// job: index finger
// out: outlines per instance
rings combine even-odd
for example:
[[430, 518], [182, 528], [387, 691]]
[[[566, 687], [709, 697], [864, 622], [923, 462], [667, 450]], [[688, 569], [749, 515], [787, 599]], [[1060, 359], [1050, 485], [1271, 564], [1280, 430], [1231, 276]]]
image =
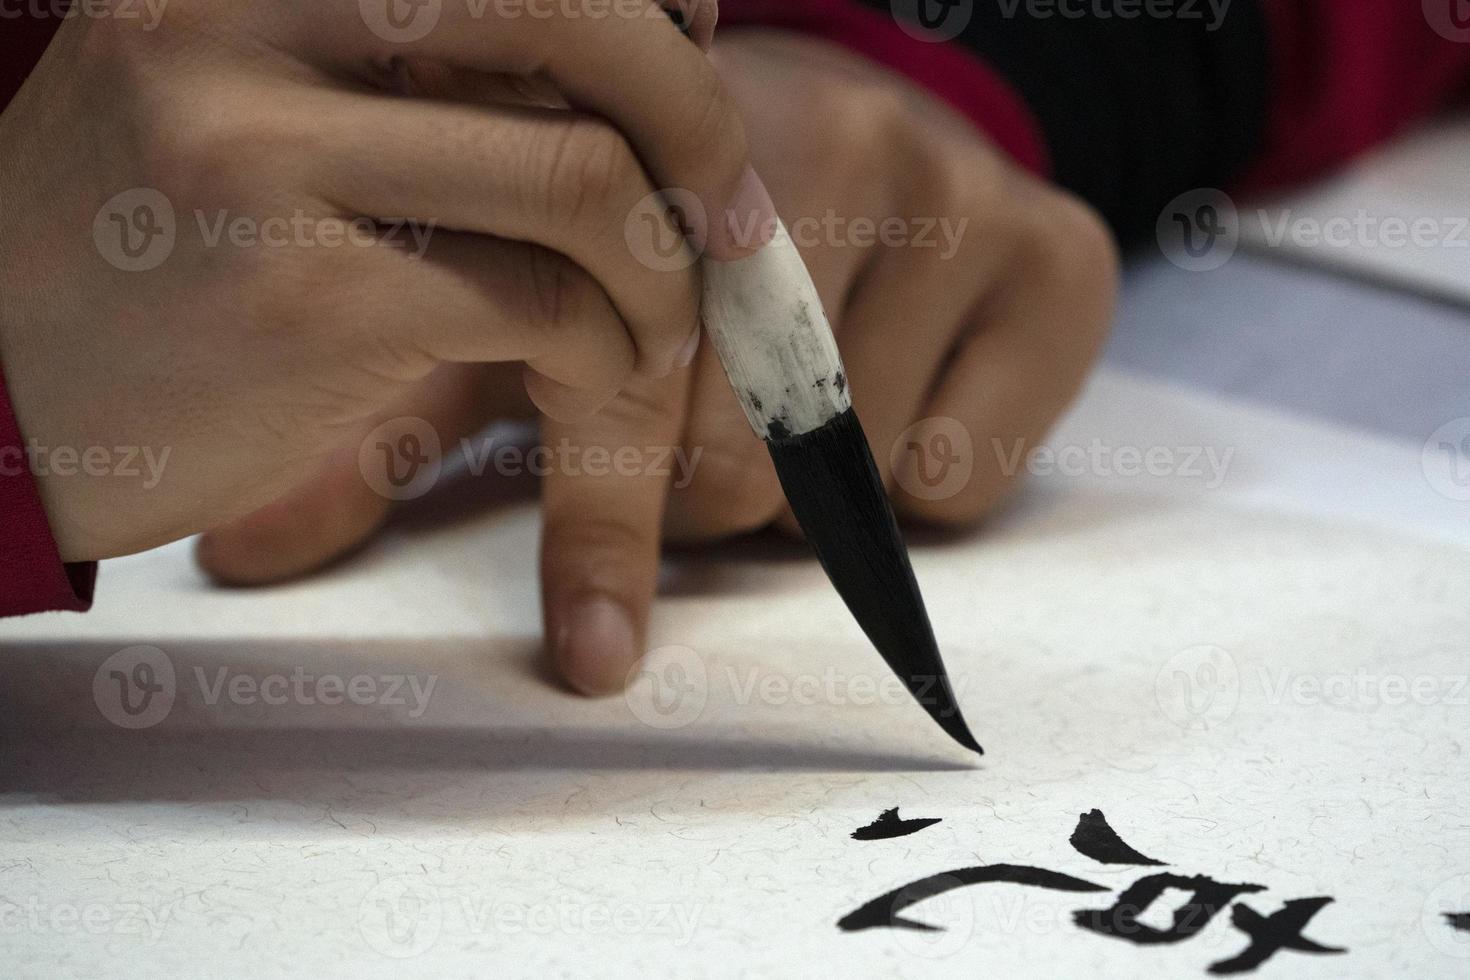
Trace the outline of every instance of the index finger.
[[[296, 44], [302, 51], [345, 67], [366, 63], [383, 68], [401, 57], [433, 59], [478, 71], [547, 77], [573, 106], [607, 117], [629, 140], [658, 187], [685, 190], [697, 198], [705, 214], [685, 215], [693, 243], [718, 259], [735, 259], [760, 249], [775, 232], [775, 211], [764, 185], [750, 166], [747, 140], [740, 110], [699, 47], [684, 36], [658, 3], [649, 0], [333, 0], [308, 6]], [[711, 16], [690, 9], [715, 0], [681, 0], [682, 19], [704, 32]]]
[[640, 382], [622, 393], [592, 419], [570, 424], [543, 419], [542, 442], [551, 459], [542, 484], [543, 532], [541, 554], [542, 599], [547, 641], [556, 667], [570, 685], [587, 694], [605, 694], [621, 690], [643, 652], [649, 613], [657, 585], [663, 514], [673, 477], [675, 451], [681, 453], [689, 370], [685, 369], [658, 383]]

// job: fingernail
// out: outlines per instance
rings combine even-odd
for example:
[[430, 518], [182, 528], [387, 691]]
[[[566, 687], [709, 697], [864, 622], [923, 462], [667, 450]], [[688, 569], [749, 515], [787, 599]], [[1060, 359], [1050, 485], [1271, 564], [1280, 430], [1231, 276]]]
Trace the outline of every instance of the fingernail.
[[680, 369], [687, 368], [694, 360], [700, 347], [702, 334], [702, 328], [697, 325], [694, 331], [677, 356], [677, 364]]
[[624, 607], [606, 598], [596, 598], [574, 606], [558, 633], [556, 654], [562, 673], [570, 684], [584, 694], [599, 695], [617, 692], [623, 688], [628, 674], [637, 657], [635, 628], [631, 617]]
[[774, 237], [778, 220], [774, 204], [763, 182], [753, 168], [747, 167], [732, 202], [726, 210], [724, 227], [727, 237], [721, 248], [715, 250], [715, 259], [728, 260], [743, 257], [760, 249]]

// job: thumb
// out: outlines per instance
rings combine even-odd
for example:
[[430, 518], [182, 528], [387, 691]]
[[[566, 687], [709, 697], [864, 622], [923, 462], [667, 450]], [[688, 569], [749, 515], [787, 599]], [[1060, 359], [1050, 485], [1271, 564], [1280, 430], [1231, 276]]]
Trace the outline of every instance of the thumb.
[[650, 607], [656, 590], [663, 514], [670, 483], [669, 448], [680, 445], [690, 371], [684, 369], [665, 379], [641, 381], [617, 396], [596, 417], [575, 423], [543, 419], [542, 434], [547, 463], [542, 489], [543, 521], [541, 572], [545, 637], [556, 668], [570, 686], [588, 695], [615, 693], [624, 687], [630, 670], [642, 656]]
[[199, 540], [196, 551], [197, 564], [215, 581], [229, 585], [261, 585], [307, 574], [343, 556], [368, 540], [388, 517], [393, 503], [381, 469], [375, 474], [364, 466], [363, 444], [385, 425], [392, 429], [399, 423], [422, 425], [434, 433], [436, 445], [449, 445], [497, 418], [526, 415], [528, 408], [518, 379], [519, 365], [483, 365], [442, 365], [405, 395], [359, 428], [363, 430], [332, 454], [311, 478], [271, 504], [210, 531]]

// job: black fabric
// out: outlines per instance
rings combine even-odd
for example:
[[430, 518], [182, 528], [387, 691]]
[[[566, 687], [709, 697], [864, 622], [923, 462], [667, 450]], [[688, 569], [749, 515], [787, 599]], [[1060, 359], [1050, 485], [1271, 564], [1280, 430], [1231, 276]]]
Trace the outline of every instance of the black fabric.
[[1203, 187], [1225, 187], [1242, 172], [1261, 144], [1265, 123], [1268, 81], [1268, 40], [1258, 0], [1176, 0], [862, 0], [911, 25], [918, 9], [931, 27], [976, 53], [1018, 89], [1039, 122], [1052, 157], [1055, 180], [1096, 206], [1125, 242], [1151, 233], [1161, 208], [1181, 192]]

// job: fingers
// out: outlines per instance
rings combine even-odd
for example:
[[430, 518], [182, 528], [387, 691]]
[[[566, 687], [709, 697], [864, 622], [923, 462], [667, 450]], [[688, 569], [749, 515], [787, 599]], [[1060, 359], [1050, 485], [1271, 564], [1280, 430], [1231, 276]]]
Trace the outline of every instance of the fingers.
[[[964, 427], [971, 439], [973, 471], [961, 487], [939, 494], [909, 492], [926, 487], [916, 468], [927, 465], [919, 453], [904, 453], [893, 497], [896, 509], [907, 516], [942, 524], [969, 524], [986, 515], [1015, 488], [1025, 468], [1012, 465], [1041, 440], [1078, 393], [1105, 340], [1116, 290], [1117, 250], [1101, 221], [1089, 210], [1047, 191], [1049, 199], [1028, 210], [1036, 222], [999, 277], [1000, 287], [973, 320], [972, 327], [920, 415], [948, 424], [949, 419]], [[874, 443], [880, 454], [887, 451], [887, 444]]]
[[[657, 4], [642, 0], [625, 0], [617, 4], [466, 2], [450, 0], [331, 0], [307, 6], [303, 31], [289, 41], [308, 57], [349, 70], [366, 63], [380, 67], [399, 57], [429, 58], [486, 72], [547, 76], [573, 105], [608, 119], [630, 140], [660, 187], [679, 187], [694, 193], [710, 217], [709, 251], [715, 258], [735, 258], [757, 249], [766, 239], [738, 241], [733, 229], [736, 220], [756, 219], [756, 228], [773, 227], [769, 196], [749, 165], [746, 138], [739, 111], [698, 45], [689, 42]], [[706, 20], [695, 17], [695, 26], [704, 33]]]
[[942, 261], [927, 251], [908, 248], [883, 248], [851, 297], [840, 340], [855, 408], [863, 424], [880, 471], [889, 487], [894, 483], [887, 450], [923, 407], [968, 322], [967, 315], [994, 276], [996, 263], [989, 256], [963, 253]]
[[335, 452], [312, 478], [266, 507], [200, 537], [194, 556], [201, 569], [219, 584], [242, 586], [258, 585], [291, 579], [314, 571], [355, 549], [377, 529], [388, 514], [389, 501], [369, 490], [358, 470], [358, 446], [354, 443]]
[[[721, 539], [758, 530], [781, 518], [789, 518], [789, 510], [764, 442], [750, 429], [712, 344], [705, 347], [696, 363], [684, 436], [685, 453], [699, 452], [700, 464], [683, 484], [672, 489], [664, 529], [671, 542], [690, 543]], [[825, 310], [846, 350], [849, 302], [871, 256], [863, 248], [833, 248], [821, 240], [797, 243]], [[792, 186], [781, 189], [792, 200], [804, 200], [811, 189]], [[814, 206], [790, 212], [810, 219], [823, 210]]]
[[[713, 344], [706, 344], [696, 360], [683, 439], [686, 456], [699, 452], [699, 465], [671, 491], [664, 527], [669, 540], [681, 544], [716, 540], [762, 529], [788, 510], [785, 498], [764, 443], [752, 430], [732, 390]], [[864, 263], [864, 253], [855, 249], [837, 249], [813, 245], [801, 247], [802, 255], [825, 310], [842, 335], [847, 298]]]
[[714, 0], [663, 0], [661, 6], [688, 38], [707, 54], [711, 49], [718, 18], [718, 3]]
[[[599, 284], [571, 260], [538, 246], [484, 237], [436, 231], [421, 259], [385, 243], [348, 255], [349, 270], [327, 269], [300, 301], [310, 314], [354, 332], [375, 358], [420, 362], [431, 366], [437, 362], [490, 363], [522, 361], [554, 385], [532, 387], [530, 394], [549, 415], [577, 418], [598, 407], [630, 378], [636, 356], [623, 322]], [[319, 287], [325, 277], [334, 277], [343, 285], [327, 291]]]
[[[313, 477], [272, 504], [201, 537], [196, 550], [196, 562], [214, 581], [231, 585], [257, 585], [289, 579], [314, 571], [357, 548], [377, 530], [390, 512], [391, 500], [369, 483], [361, 468], [360, 440], [354, 439], [331, 455]], [[405, 415], [425, 420], [445, 445], [474, 432], [500, 408], [483, 395], [491, 378], [478, 366], [450, 365], [439, 368], [407, 397], [365, 425], [364, 432], [372, 431], [380, 422]]]
[[620, 691], [644, 649], [649, 611], [656, 590], [661, 525], [672, 469], [666, 447], [678, 446], [689, 372], [681, 372], [663, 382], [638, 384], [621, 394], [592, 420], [573, 424], [544, 422], [542, 441], [557, 457], [542, 485], [543, 523], [541, 575], [546, 638], [555, 666], [572, 687], [588, 695]]
[[[567, 111], [526, 107], [482, 107], [327, 93], [321, 96], [320, 122], [312, 137], [318, 148], [312, 162], [317, 190], [326, 199], [354, 214], [416, 219], [418, 223], [537, 244], [571, 259], [594, 278], [616, 307], [636, 348], [638, 373], [659, 378], [672, 373], [698, 325], [698, 278], [693, 258], [631, 146], [613, 127], [593, 117]], [[668, 251], [646, 253], [629, 245], [630, 222], [640, 222], [633, 230]]]
[[686, 459], [698, 452], [699, 465], [671, 491], [664, 522], [665, 533], [671, 542], [682, 544], [711, 541], [751, 532], [767, 526], [785, 507], [785, 499], [764, 442], [753, 432], [729, 384], [713, 344], [705, 344], [693, 367], [687, 419], [682, 437]]

